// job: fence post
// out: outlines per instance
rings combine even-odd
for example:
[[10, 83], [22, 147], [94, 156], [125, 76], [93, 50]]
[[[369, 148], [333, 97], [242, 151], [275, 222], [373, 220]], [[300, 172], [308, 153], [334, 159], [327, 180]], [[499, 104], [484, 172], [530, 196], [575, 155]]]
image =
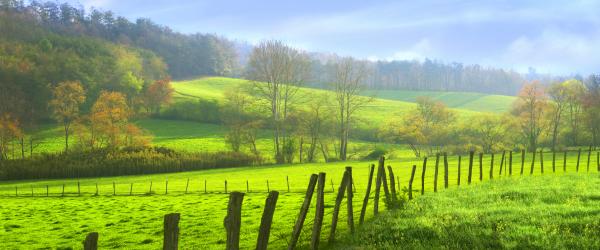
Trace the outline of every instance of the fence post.
[[180, 213], [171, 213], [173, 214], [168, 214], [164, 216], [164, 233], [163, 250], [177, 250], [178, 248], [179, 232], [179, 228], [178, 224], [180, 219]]
[[78, 196], [80, 196], [80, 182], [78, 179], [77, 186], [78, 192]]
[[597, 169], [599, 173], [600, 171], [600, 152], [597, 152]]
[[353, 198], [353, 192], [352, 188], [353, 184], [352, 169], [353, 168], [349, 166], [345, 168], [348, 176], [347, 185], [347, 219], [349, 228], [351, 233], [354, 234], [354, 225]]
[[536, 153], [535, 150], [533, 150], [532, 155], [532, 160], [531, 164], [530, 175], [533, 175], [534, 170], [534, 166], [536, 157]]
[[228, 193], [227, 184], [227, 180], [225, 180], [224, 183], [224, 189], [226, 195]]
[[310, 248], [314, 250], [318, 249], [319, 247], [320, 238], [323, 220], [324, 212], [324, 190], [326, 178], [326, 174], [324, 172], [320, 172], [318, 178], [316, 208], [311, 239]]
[[458, 168], [457, 179], [457, 186], [460, 186], [461, 180], [461, 158], [462, 158], [460, 154], [458, 157], [458, 165], [457, 170]]
[[98, 196], [99, 195], [99, 191], [98, 184], [96, 181], [95, 187], [96, 185], [96, 189], [95, 196]]
[[505, 152], [507, 151], [503, 150], [502, 156], [501, 158], [501, 162], [499, 170], [499, 178], [503, 177], [502, 176], [502, 172], [504, 167], [505, 156]]
[[381, 178], [385, 196], [386, 200], [386, 206], [389, 206], [391, 203], [389, 188], [387, 182], [387, 177], [385, 169], [385, 157], [381, 156], [379, 165], [380, 164], [379, 168], [381, 169]]
[[542, 175], [544, 172], [544, 166], [543, 153], [543, 149], [540, 149], [540, 170]]
[[46, 197], [50, 196], [49, 195], [49, 185], [46, 185]]
[[226, 231], [227, 236], [226, 243], [226, 250], [235, 250], [239, 249], [239, 242], [241, 222], [241, 216], [242, 204], [244, 196], [244, 193], [238, 192], [231, 192], [230, 194], [228, 206], [227, 210], [227, 214], [224, 220], [224, 224]]
[[168, 194], [168, 179], [166, 179], [165, 186], [165, 195]]
[[521, 156], [521, 166], [520, 175], [523, 175], [524, 171], [525, 158], [526, 154], [525, 149], [522, 149]]
[[15, 186], [15, 196], [18, 196], [18, 188], [19, 187]]
[[513, 157], [513, 153], [512, 148], [509, 152], [509, 176], [512, 176], [512, 171]]
[[493, 153], [491, 153], [490, 169], [489, 177], [491, 181], [492, 178], [493, 180], [493, 174], [494, 160], [495, 154]]
[[376, 179], [376, 183], [374, 199], [374, 215], [377, 215], [378, 213], [379, 207], [379, 203], [380, 191], [382, 182], [381, 177], [381, 172], [379, 167], [378, 167]]
[[564, 151], [563, 156], [563, 172], [566, 172], [566, 167], [567, 155], [567, 151]]
[[335, 233], [337, 226], [339, 212], [341, 203], [344, 196], [345, 188], [347, 187], [348, 177], [348, 171], [346, 170], [343, 175], [342, 181], [341, 181], [335, 201], [333, 214], [332, 215], [332, 221], [329, 238], [328, 242], [333, 243], [335, 239]]
[[267, 192], [270, 192], [270, 187], [268, 179], [266, 180], [267, 188]]
[[447, 153], [445, 152], [443, 153], [444, 161], [444, 185], [445, 189], [447, 189], [449, 185], [448, 181], [449, 173], [447, 157]]
[[553, 173], [555, 173], [556, 163], [556, 152], [554, 149], [552, 152], [552, 165]]
[[64, 197], [65, 193], [65, 185], [63, 182], [62, 187], [62, 192], [61, 196]]
[[581, 148], [579, 148], [578, 152], [577, 161], [576, 168], [576, 172], [580, 171], [579, 170], [580, 160], [581, 152]]
[[315, 186], [317, 182], [318, 175], [312, 173], [310, 179], [304, 200], [299, 214], [294, 226], [291, 239], [289, 244], [288, 249], [289, 250], [295, 249], [296, 245], [302, 229], [312, 198], [314, 191]]
[[372, 184], [372, 180], [374, 172], [374, 165], [373, 163], [370, 167], [368, 183], [367, 185], [365, 197], [364, 198], [362, 207], [359, 220], [359, 225], [361, 225], [363, 224], [366, 211], [370, 194], [370, 192]]
[[249, 180], [246, 181], [247, 193], [251, 192], [249, 190]]
[[395, 177], [391, 166], [389, 164], [387, 167], [389, 175], [390, 180], [390, 184], [391, 198], [394, 203], [397, 199], [395, 183]]
[[409, 180], [408, 196], [409, 200], [412, 200], [412, 189], [414, 177], [416, 170], [416, 165], [413, 165], [410, 179]]
[[422, 167], [421, 184], [421, 195], [425, 194], [424, 193], [425, 187], [425, 177], [427, 162], [427, 157], [424, 157], [424, 159]]
[[153, 183], [154, 182], [150, 181], [149, 191], [149, 195], [153, 194], [152, 193], [152, 187]]
[[436, 153], [435, 167], [434, 170], [434, 192], [437, 192], [438, 174], [439, 162], [439, 153]]
[[129, 196], [130, 195], [131, 197], [133, 188], [133, 183], [131, 183], [130, 188]]
[[204, 185], [204, 192], [206, 195], [207, 191], [207, 181], [205, 178]]
[[185, 190], [185, 194], [189, 193], [188, 192], [189, 182], [189, 178], [187, 178], [186, 186]]
[[290, 192], [289, 177], [290, 176], [286, 176], [287, 189], [288, 193]]
[[592, 151], [592, 147], [590, 144], [589, 148], [587, 160], [587, 165], [586, 172], [589, 172], [590, 168], [590, 162]]
[[258, 236], [256, 250], [266, 250], [268, 245], [273, 216], [278, 198], [279, 192], [273, 191], [268, 193], [269, 194], [265, 202], [265, 205], [261, 220], [261, 222]]
[[471, 184], [472, 176], [472, 169], [473, 163], [474, 151], [470, 151], [469, 156], [469, 161], [468, 178], [468, 182], [469, 186]]
[[100, 235], [96, 232], [90, 232], [86, 237], [83, 243], [84, 247], [82, 248], [85, 250], [97, 250], [98, 248], [98, 244], [97, 244], [99, 236]]
[[479, 153], [479, 175], [480, 183], [483, 179], [483, 153]]

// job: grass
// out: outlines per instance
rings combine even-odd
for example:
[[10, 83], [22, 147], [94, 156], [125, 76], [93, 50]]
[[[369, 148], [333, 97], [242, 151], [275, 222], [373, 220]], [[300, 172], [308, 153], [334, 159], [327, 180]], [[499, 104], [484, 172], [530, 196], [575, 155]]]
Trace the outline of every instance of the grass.
[[478, 93], [468, 92], [455, 92], [421, 91], [397, 90], [381, 90], [379, 91], [368, 91], [362, 92], [366, 95], [372, 95], [382, 99], [402, 101], [407, 102], [416, 102], [417, 97], [422, 96], [430, 97], [435, 100], [442, 102], [451, 108], [474, 111], [481, 112], [504, 113], [509, 111], [516, 97], [512, 96], [496, 95]]
[[[162, 215], [173, 212], [182, 212], [181, 227], [181, 246], [185, 248], [220, 249], [224, 247], [225, 234], [222, 224], [227, 204], [227, 196], [224, 192], [224, 180], [228, 181], [228, 191], [246, 191], [246, 180], [251, 190], [244, 198], [241, 247], [246, 248], [254, 247], [261, 214], [267, 194], [267, 180], [270, 190], [282, 191], [275, 213], [271, 246], [276, 249], [285, 247], [301, 204], [310, 173], [327, 172], [325, 197], [326, 201], [323, 238], [328, 234], [334, 197], [332, 189], [337, 189], [345, 166], [354, 166], [353, 175], [357, 193], [354, 198], [355, 218], [358, 218], [359, 209], [366, 187], [369, 162], [342, 162], [326, 164], [320, 163], [236, 168], [165, 174], [84, 179], [80, 179], [81, 197], [77, 197], [77, 180], [49, 180], [0, 182], [0, 200], [4, 231], [0, 231], [0, 240], [8, 250], [25, 246], [29, 248], [78, 248], [86, 233], [97, 230], [100, 234], [100, 247], [138, 249], [159, 248], [162, 241]], [[412, 164], [419, 166], [413, 188], [419, 200], [429, 198], [434, 186], [434, 159], [429, 161], [424, 183], [426, 196], [419, 197], [421, 182], [421, 160], [414, 158], [400, 158], [389, 162], [400, 181], [401, 190], [406, 190]], [[449, 159], [449, 176], [450, 190], [443, 190], [443, 167], [440, 167], [439, 192], [452, 198], [461, 192], [456, 191], [457, 167], [456, 156]], [[478, 159], [474, 163], [472, 186], [486, 186], [489, 179], [489, 156], [485, 155], [483, 170], [483, 183], [479, 181]], [[557, 172], [552, 174], [551, 156], [544, 157], [545, 175], [563, 176], [562, 157], [558, 157]], [[462, 181], [460, 190], [475, 190], [475, 188], [467, 188], [468, 160], [464, 155], [461, 170]], [[567, 162], [567, 175], [575, 173], [577, 154], [570, 153]], [[502, 177], [498, 176], [499, 160], [497, 156], [494, 169], [495, 180], [511, 179], [505, 171]], [[514, 155], [513, 176], [519, 176], [520, 162], [519, 155]], [[580, 175], [585, 175], [587, 168], [587, 154], [581, 156]], [[531, 157], [528, 153], [525, 166], [525, 175], [529, 175]], [[345, 223], [340, 223], [339, 238], [346, 234]], [[596, 172], [596, 158], [592, 157], [590, 171]], [[539, 162], [535, 164], [534, 175], [541, 175]], [[302, 243], [308, 243], [309, 234], [303, 234]], [[366, 216], [372, 217], [372, 200]], [[287, 192], [286, 177], [290, 180], [290, 192]], [[346, 214], [342, 211], [340, 221], [345, 222]], [[312, 222], [313, 215], [309, 213], [306, 223]], [[100, 196], [94, 196], [97, 182]], [[65, 197], [61, 197], [63, 183], [65, 187]], [[187, 195], [185, 189], [189, 178], [190, 182]], [[148, 195], [151, 181], [153, 195]], [[46, 185], [48, 185], [50, 196], [46, 197]], [[128, 195], [133, 183], [133, 196]], [[168, 194], [164, 193], [168, 179]], [[205, 179], [208, 193], [204, 193]], [[522, 177], [528, 181], [538, 179]], [[113, 197], [113, 182], [116, 189]], [[15, 197], [15, 186], [19, 195]]]
[[507, 249], [600, 249], [600, 189], [600, 179], [598, 175], [570, 175], [549, 175], [542, 177], [527, 177], [489, 182], [477, 186], [450, 190], [437, 194], [427, 194], [411, 202], [402, 210], [385, 213], [361, 228], [354, 238], [350, 237], [336, 248], [343, 249]]

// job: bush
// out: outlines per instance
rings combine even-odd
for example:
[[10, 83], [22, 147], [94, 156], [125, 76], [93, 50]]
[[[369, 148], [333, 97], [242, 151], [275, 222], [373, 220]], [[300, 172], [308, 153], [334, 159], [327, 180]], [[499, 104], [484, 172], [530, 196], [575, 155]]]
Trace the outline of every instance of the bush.
[[377, 148], [373, 150], [368, 154], [361, 159], [363, 160], [376, 160], [388, 153], [387, 150], [386, 150], [382, 148]]
[[219, 124], [221, 121], [220, 106], [216, 101], [201, 99], [196, 100], [198, 101], [189, 101], [177, 102], [166, 108], [158, 115], [158, 118], [164, 119], [193, 121], [207, 123]]
[[128, 148], [120, 151], [99, 150], [89, 151], [76, 151], [65, 154], [47, 154], [27, 159], [0, 161], [0, 180], [36, 179], [49, 178], [71, 178], [94, 177], [177, 172], [206, 169], [235, 167], [252, 165], [260, 161], [259, 157], [239, 152], [193, 153], [182, 153], [163, 148]]

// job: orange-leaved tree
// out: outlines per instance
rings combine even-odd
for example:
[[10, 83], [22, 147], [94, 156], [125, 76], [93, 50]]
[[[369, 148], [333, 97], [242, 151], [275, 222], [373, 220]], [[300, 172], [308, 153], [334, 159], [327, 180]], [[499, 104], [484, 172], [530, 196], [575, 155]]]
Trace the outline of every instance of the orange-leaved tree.
[[161, 106], [166, 104], [170, 104], [174, 90], [170, 82], [169, 77], [164, 79], [158, 80], [153, 83], [146, 88], [144, 95], [144, 101], [149, 112], [153, 114], [159, 114]]
[[22, 133], [21, 129], [20, 129], [18, 120], [13, 117], [7, 113], [0, 115], [0, 160], [6, 159], [8, 156], [8, 143], [16, 138], [21, 137]]
[[123, 141], [120, 137], [126, 133], [130, 112], [125, 95], [121, 93], [117, 92], [102, 91], [92, 108], [92, 113], [90, 116], [90, 121], [95, 130], [98, 135], [98, 139], [101, 140], [100, 145], [104, 144], [112, 148], [118, 147]]
[[80, 116], [80, 106], [84, 103], [86, 98], [84, 89], [80, 82], [76, 81], [66, 81], [58, 84], [53, 90], [53, 99], [49, 102], [53, 110], [53, 116], [57, 121], [62, 123], [63, 125], [65, 136], [65, 151], [68, 151], [69, 141], [69, 136], [71, 124]]

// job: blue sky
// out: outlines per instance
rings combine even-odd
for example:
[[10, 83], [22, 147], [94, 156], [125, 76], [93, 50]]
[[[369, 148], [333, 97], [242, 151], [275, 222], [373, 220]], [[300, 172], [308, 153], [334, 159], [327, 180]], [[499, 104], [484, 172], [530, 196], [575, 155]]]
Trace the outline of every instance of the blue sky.
[[278, 39], [296, 47], [310, 51], [329, 52], [374, 60], [414, 59], [421, 60], [428, 58], [449, 62], [476, 63], [526, 72], [530, 66], [542, 73], [563, 74], [600, 72], [600, 1], [585, 0], [557, 1], [549, 0], [525, 1], [468, 1], [464, 0], [360, 1], [351, 0], [341, 1], [314, 0], [294, 1], [281, 1], [167, 0], [67, 0], [89, 9], [93, 6], [103, 10], [111, 10], [130, 19], [145, 17], [184, 33], [216, 33], [229, 38], [255, 43], [265, 39]]

